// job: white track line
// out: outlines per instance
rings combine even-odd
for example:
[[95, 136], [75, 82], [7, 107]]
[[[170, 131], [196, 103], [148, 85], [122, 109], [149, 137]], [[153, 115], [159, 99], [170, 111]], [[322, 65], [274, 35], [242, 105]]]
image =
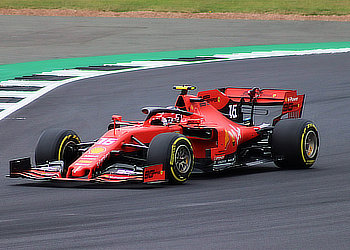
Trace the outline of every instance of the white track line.
[[255, 58], [280, 57], [283, 56], [298, 56], [305, 55], [324, 54], [343, 53], [350, 52], [350, 48], [345, 48], [343, 49], [318, 49], [314, 50], [296, 51], [283, 51], [261, 52], [244, 53], [222, 54], [215, 54], [214, 57], [222, 58], [226, 58], [229, 60], [252, 59]]
[[0, 97], [9, 97], [24, 98], [28, 97], [32, 95], [32, 92], [24, 91], [2, 91], [1, 89], [0, 93]]
[[187, 62], [173, 61], [133, 61], [129, 63], [125, 63], [109, 64], [105, 66], [130, 66], [147, 67], [164, 67], [171, 66], [188, 64]]
[[29, 80], [31, 81], [19, 80], [6, 80], [8, 81], [4, 81], [0, 82], [0, 87], [3, 86], [22, 86], [29, 87], [27, 86], [42, 87], [47, 86], [55, 82], [53, 81], [35, 81]]
[[93, 77], [101, 75], [104, 75], [104, 73], [100, 71], [92, 70], [83, 70], [74, 69], [70, 70], [60, 70], [48, 72], [44, 72], [39, 75], [46, 75], [63, 76], [82, 77], [89, 77], [93, 76]]
[[134, 61], [127, 63], [105, 64], [107, 66], [138, 66], [137, 68], [133, 68], [120, 70], [110, 71], [84, 70], [72, 69], [44, 72], [39, 75], [71, 76], [74, 78], [58, 81], [51, 81], [11, 80], [0, 82], [0, 86], [33, 86], [44, 87], [37, 91], [30, 92], [18, 91], [0, 91], [0, 97], [14, 97], [25, 98], [17, 103], [0, 103], [0, 109], [5, 109], [0, 112], [0, 120], [4, 118], [23, 107], [50, 91], [62, 85], [79, 80], [105, 75], [122, 73], [125, 72], [142, 70], [156, 68], [194, 64], [215, 62], [222, 61], [242, 60], [243, 59], [261, 58], [308, 55], [342, 53], [350, 52], [350, 48], [344, 48], [342, 49], [321, 49], [298, 51], [281, 51], [261, 52], [243, 53], [221, 54], [216, 54], [212, 56], [218, 59], [199, 61], [161, 61], [163, 60], [155, 61]]
[[11, 107], [12, 106], [18, 104], [16, 103], [0, 103], [0, 109], [6, 109]]

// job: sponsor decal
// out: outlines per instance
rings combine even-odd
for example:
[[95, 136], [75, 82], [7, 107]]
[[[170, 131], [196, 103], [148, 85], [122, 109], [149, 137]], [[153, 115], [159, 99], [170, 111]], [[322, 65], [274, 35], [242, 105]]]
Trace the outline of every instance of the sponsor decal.
[[87, 166], [91, 165], [88, 163], [78, 162], [73, 165], [75, 166]]
[[214, 158], [214, 165], [234, 165], [234, 164], [236, 161], [236, 157], [234, 156], [231, 158], [225, 159], [215, 160]]
[[223, 154], [222, 156], [218, 156], [214, 157], [214, 161], [218, 161], [223, 160], [225, 156]]
[[94, 147], [90, 149], [89, 153], [92, 154], [99, 154], [106, 151], [106, 148], [104, 147]]
[[304, 97], [304, 95], [296, 95], [293, 93], [286, 93], [284, 100], [282, 111], [283, 114], [287, 113], [296, 112], [296, 117], [299, 117], [301, 112], [301, 108], [303, 103]]
[[228, 132], [231, 132], [233, 136], [233, 138], [236, 138], [237, 142], [238, 145], [241, 138], [241, 132], [240, 128], [236, 127], [232, 126], [234, 125], [229, 124], [229, 125], [231, 128], [232, 129]]
[[[283, 104], [282, 112], [298, 111], [298, 110], [300, 107], [300, 103], [295, 103], [295, 101], [291, 102], [288, 102]], [[296, 98], [297, 100], [299, 99], [297, 98]]]
[[131, 175], [135, 174], [135, 172], [131, 170], [118, 169], [116, 172], [117, 174], [126, 175]]
[[236, 119], [238, 117], [237, 106], [238, 105], [229, 105], [229, 118], [232, 119]]
[[201, 97], [202, 99], [209, 103], [214, 102], [220, 102], [220, 97], [212, 97], [209, 95], [205, 95]]
[[99, 158], [97, 157], [94, 158], [88, 157], [83, 156], [81, 159], [82, 160], [90, 161], [90, 163], [95, 160]]
[[111, 180], [124, 180], [133, 179], [136, 177], [124, 176], [116, 176], [108, 174], [101, 176], [102, 177], [107, 178]]
[[94, 154], [86, 154], [81, 158], [93, 160], [99, 157], [98, 155]]
[[165, 180], [165, 172], [163, 169], [163, 165], [162, 164], [151, 166], [144, 168], [144, 182], [148, 182], [161, 181]]
[[113, 180], [114, 179], [118, 180], [121, 179], [125, 179], [125, 178], [123, 175], [122, 177], [120, 176], [106, 175], [102, 176], [104, 177], [108, 177], [106, 178]]
[[225, 148], [226, 150], [230, 141], [230, 137], [231, 138], [233, 139], [232, 134], [230, 134], [226, 129], [225, 132]]
[[298, 97], [289, 97], [285, 99], [287, 100], [285, 101], [290, 102], [297, 102], [298, 101]]
[[228, 131], [228, 133], [231, 137], [233, 146], [235, 146], [235, 137], [233, 133], [231, 132], [233, 131]]
[[102, 138], [104, 137], [100, 138], [96, 144], [101, 145], [109, 146], [110, 145], [119, 140], [116, 138]]
[[92, 163], [93, 161], [82, 159], [77, 162], [81, 163]]

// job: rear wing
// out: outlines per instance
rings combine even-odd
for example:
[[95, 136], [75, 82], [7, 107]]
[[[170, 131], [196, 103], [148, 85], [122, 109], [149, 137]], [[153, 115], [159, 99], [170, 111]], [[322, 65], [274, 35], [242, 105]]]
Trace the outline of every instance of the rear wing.
[[[275, 125], [284, 115], [288, 119], [297, 118], [301, 118], [305, 95], [298, 95], [296, 90], [267, 89], [251, 88], [239, 88], [227, 87], [229, 88], [224, 88], [198, 92], [198, 97], [208, 102], [222, 113], [232, 120], [238, 122], [243, 122], [242, 105], [248, 105], [252, 107], [251, 116], [253, 116], [254, 106], [274, 106], [279, 105], [283, 106], [281, 115], [277, 116], [273, 121]], [[252, 125], [253, 118], [251, 117], [250, 125]]]

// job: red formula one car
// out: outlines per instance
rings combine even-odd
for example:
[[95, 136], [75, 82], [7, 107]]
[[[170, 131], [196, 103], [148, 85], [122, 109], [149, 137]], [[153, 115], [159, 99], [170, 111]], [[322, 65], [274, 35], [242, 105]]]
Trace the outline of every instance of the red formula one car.
[[[304, 95], [298, 95], [296, 90], [261, 89], [257, 88], [224, 88], [199, 92], [197, 96], [188, 94], [189, 89], [194, 91], [195, 87], [186, 85], [173, 87], [181, 92], [174, 107], [148, 107], [141, 109], [147, 116], [144, 121], [123, 121], [122, 116], [114, 115], [106, 133], [100, 138], [92, 142], [82, 142], [77, 134], [71, 130], [49, 129], [42, 133], [35, 150], [35, 166], [32, 167], [30, 157], [10, 161], [10, 178], [19, 177], [40, 180], [96, 182], [112, 182], [116, 183], [130, 181], [148, 183], [167, 182], [177, 184], [186, 182], [193, 170], [203, 172], [219, 171], [231, 168], [255, 165], [272, 160], [279, 168], [310, 168], [314, 163], [318, 154], [319, 144], [318, 132], [314, 123], [300, 118], [303, 109]], [[254, 125], [254, 114], [268, 114], [268, 110], [258, 106], [281, 106], [282, 110], [273, 120], [271, 124]]]

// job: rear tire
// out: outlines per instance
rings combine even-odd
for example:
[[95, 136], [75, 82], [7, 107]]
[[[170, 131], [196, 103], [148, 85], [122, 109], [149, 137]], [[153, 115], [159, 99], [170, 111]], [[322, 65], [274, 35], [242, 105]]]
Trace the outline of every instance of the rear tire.
[[79, 153], [76, 149], [75, 145], [80, 143], [81, 141], [78, 135], [74, 131], [70, 130], [66, 130], [54, 128], [50, 128], [52, 129], [45, 130], [41, 135], [38, 141], [35, 151], [35, 159], [36, 165], [40, 165], [45, 164], [51, 161], [55, 161], [60, 160], [64, 162], [64, 169], [64, 174], [69, 165], [75, 161], [79, 157]]
[[314, 123], [310, 121], [302, 119], [295, 119], [291, 120], [282, 120], [277, 123], [273, 131], [271, 139], [272, 153], [273, 158], [276, 165], [281, 168], [292, 169], [301, 169], [310, 168], [314, 163], [317, 157], [319, 148], [319, 137], [317, 129]]
[[147, 154], [147, 161], [149, 165], [156, 164], [163, 164], [166, 173], [166, 177], [171, 184], [180, 184], [185, 183], [188, 179], [193, 169], [194, 163], [194, 159], [193, 150], [190, 142], [185, 136], [175, 133], [164, 133], [158, 135], [154, 137], [149, 146]]

